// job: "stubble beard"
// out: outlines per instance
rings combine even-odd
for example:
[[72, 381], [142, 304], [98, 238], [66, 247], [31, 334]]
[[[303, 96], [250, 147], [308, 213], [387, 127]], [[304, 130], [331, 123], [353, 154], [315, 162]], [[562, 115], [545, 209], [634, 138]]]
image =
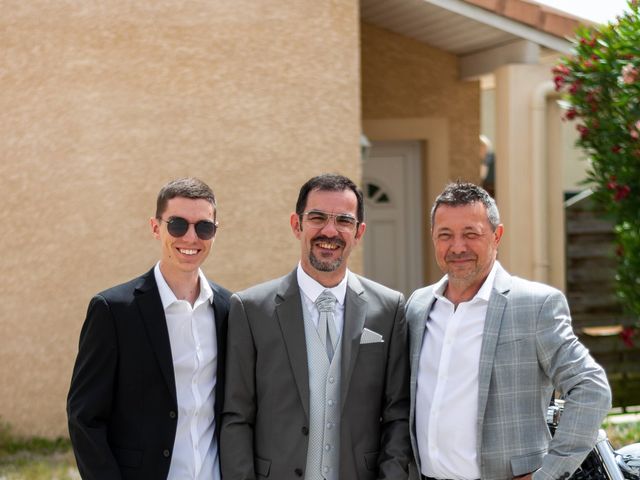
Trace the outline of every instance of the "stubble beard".
[[309, 252], [309, 262], [316, 270], [324, 272], [332, 272], [337, 270], [341, 265], [344, 258], [340, 257], [332, 261], [323, 261], [318, 258], [311, 252]]

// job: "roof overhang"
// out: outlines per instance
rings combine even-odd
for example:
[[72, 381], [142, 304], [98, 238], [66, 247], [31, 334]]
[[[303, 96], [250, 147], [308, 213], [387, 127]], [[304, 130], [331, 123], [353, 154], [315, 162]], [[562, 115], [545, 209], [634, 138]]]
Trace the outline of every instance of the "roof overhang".
[[[522, 18], [529, 12], [520, 10], [520, 21], [479, 6], [473, 3], [489, 3], [485, 0], [361, 0], [361, 19], [365, 21], [459, 56], [461, 78], [475, 78], [493, 71], [503, 63], [539, 63], [541, 49], [548, 49], [563, 54], [570, 53], [572, 43], [568, 39], [547, 32], [534, 26], [537, 19]], [[535, 7], [537, 12], [541, 11], [539, 6], [520, 0], [510, 0], [520, 2], [519, 7]]]

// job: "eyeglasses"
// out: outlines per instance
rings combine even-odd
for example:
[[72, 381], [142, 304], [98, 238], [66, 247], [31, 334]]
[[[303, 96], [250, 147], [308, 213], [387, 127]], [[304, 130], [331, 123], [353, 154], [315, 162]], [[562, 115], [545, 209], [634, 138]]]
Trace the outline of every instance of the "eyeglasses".
[[159, 221], [166, 223], [168, 232], [174, 237], [178, 238], [184, 236], [187, 232], [190, 225], [194, 225], [195, 231], [198, 237], [202, 240], [209, 240], [215, 236], [218, 226], [218, 222], [215, 222], [207, 220], [202, 220], [192, 224], [182, 217], [171, 217], [168, 221], [158, 217]]
[[330, 218], [333, 218], [336, 230], [342, 232], [351, 232], [357, 228], [358, 222], [356, 218], [348, 214], [333, 214], [315, 210], [304, 212], [300, 218], [305, 217], [309, 225], [314, 228], [324, 228], [328, 223]]

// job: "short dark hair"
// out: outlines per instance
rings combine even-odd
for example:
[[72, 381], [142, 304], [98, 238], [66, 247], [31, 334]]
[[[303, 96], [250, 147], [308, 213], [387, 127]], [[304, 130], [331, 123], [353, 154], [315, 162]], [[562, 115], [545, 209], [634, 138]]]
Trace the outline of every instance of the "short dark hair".
[[344, 176], [336, 174], [321, 174], [310, 179], [301, 187], [296, 205], [296, 213], [299, 217], [304, 213], [306, 206], [309, 193], [314, 190], [323, 191], [338, 191], [351, 190], [355, 195], [357, 199], [357, 222], [362, 223], [364, 219], [364, 204], [362, 191], [358, 188], [356, 184], [348, 178]]
[[436, 209], [441, 205], [456, 206], [463, 206], [478, 202], [482, 203], [486, 208], [488, 220], [494, 232], [500, 223], [500, 215], [495, 200], [490, 196], [488, 192], [481, 187], [472, 183], [462, 182], [457, 182], [449, 183], [435, 201], [431, 211], [431, 228], [433, 228]]
[[194, 177], [186, 177], [173, 180], [164, 185], [158, 193], [156, 209], [156, 218], [160, 218], [166, 209], [168, 201], [173, 198], [182, 197], [192, 199], [203, 199], [209, 201], [213, 207], [214, 211], [214, 220], [216, 215], [216, 202], [215, 195], [211, 188], [204, 182]]

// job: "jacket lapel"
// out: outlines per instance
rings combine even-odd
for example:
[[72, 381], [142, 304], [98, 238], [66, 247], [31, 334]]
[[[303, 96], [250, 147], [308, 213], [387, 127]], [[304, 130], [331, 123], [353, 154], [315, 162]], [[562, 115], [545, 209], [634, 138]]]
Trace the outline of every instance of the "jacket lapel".
[[496, 348], [503, 316], [507, 303], [507, 295], [511, 286], [511, 276], [498, 264], [492, 293], [489, 300], [483, 333], [481, 350], [480, 355], [479, 376], [478, 381], [479, 385], [477, 431], [477, 443], [479, 449], [481, 444], [482, 429], [495, 356], [495, 352]]
[[214, 313], [216, 330], [218, 354], [218, 363], [226, 358], [226, 343], [228, 324], [227, 320], [229, 312], [229, 302], [227, 297], [222, 294], [219, 286], [214, 283], [209, 281], [209, 283], [214, 293], [212, 305]]
[[224, 391], [226, 363], [226, 344], [228, 325], [229, 302], [227, 296], [223, 294], [219, 286], [214, 283], [209, 281], [209, 283], [214, 293], [212, 306], [214, 313], [216, 331], [217, 347], [217, 363], [214, 412], [216, 424], [216, 436], [219, 438], [221, 423], [222, 408], [224, 400]]
[[301, 298], [295, 270], [290, 274], [285, 276], [276, 294], [276, 315], [280, 326], [299, 395], [306, 415], [309, 419], [309, 382], [306, 343]]
[[365, 323], [367, 309], [366, 294], [358, 278], [354, 274], [349, 273], [346, 293], [344, 315], [344, 323], [342, 343], [341, 376], [341, 411], [344, 407], [345, 403], [351, 376], [354, 369], [360, 346], [360, 340]]
[[408, 303], [406, 315], [408, 323], [410, 343], [410, 363], [411, 361], [410, 393], [412, 400], [412, 405], [415, 405], [415, 400], [418, 370], [421, 351], [429, 313], [435, 300], [433, 292], [433, 287], [430, 286], [415, 293]]
[[174, 402], [177, 404], [175, 380], [171, 349], [164, 311], [155, 278], [153, 269], [141, 277], [141, 282], [135, 291], [136, 300], [144, 323], [151, 346], [156, 356], [159, 366], [168, 388]]
[[409, 303], [406, 316], [410, 335], [410, 353], [412, 376], [415, 376], [418, 369], [418, 364], [427, 322], [435, 298], [432, 287], [429, 287], [422, 292], [416, 293]]

